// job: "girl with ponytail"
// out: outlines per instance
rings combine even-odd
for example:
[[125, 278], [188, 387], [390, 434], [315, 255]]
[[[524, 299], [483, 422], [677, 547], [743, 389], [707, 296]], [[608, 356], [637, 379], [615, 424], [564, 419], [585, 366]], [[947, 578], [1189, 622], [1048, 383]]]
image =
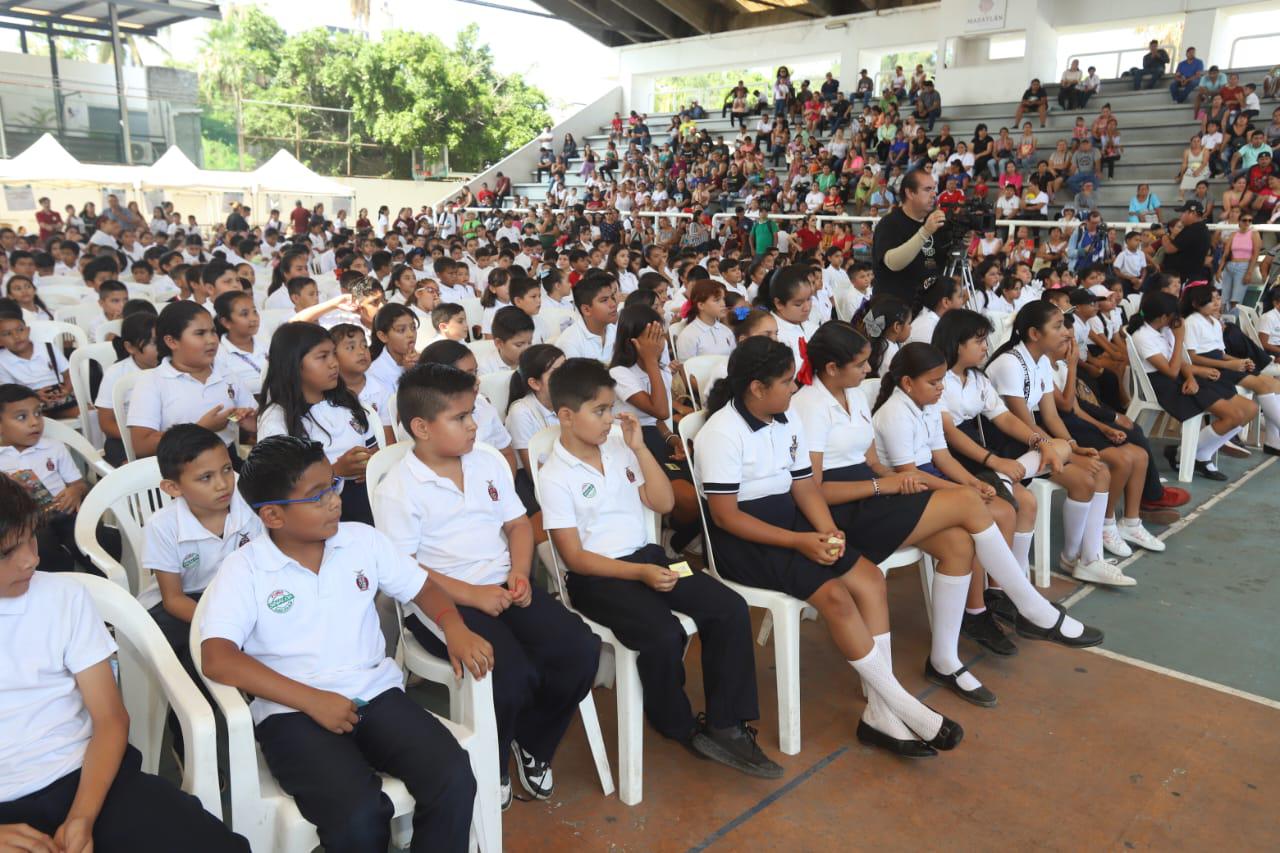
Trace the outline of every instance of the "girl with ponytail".
[[[926, 677], [976, 705], [993, 706], [997, 698], [960, 664], [957, 642], [961, 630], [1001, 655], [1017, 652], [987, 612], [970, 617], [964, 613], [972, 598], [982, 610], [983, 570], [1010, 588], [1031, 634], [1072, 646], [1091, 645], [1101, 641], [1100, 631], [1074, 629], [1028, 582], [1025, 569], [1012, 554], [993, 516], [1012, 513], [1003, 502], [986, 503], [973, 482], [945, 450], [923, 449], [949, 479], [925, 476], [912, 460], [891, 468], [897, 448], [876, 449], [882, 421], [892, 417], [892, 402], [872, 417], [861, 384], [868, 373], [869, 344], [849, 326], [838, 322], [825, 325], [813, 338], [799, 380], [809, 383], [796, 395], [794, 406], [804, 427], [816, 480], [848, 542], [873, 561], [883, 560], [901, 547], [918, 546], [938, 560], [932, 591], [932, 648], [925, 667]], [[936, 404], [913, 410], [911, 423], [897, 426], [897, 433], [913, 434], [920, 413], [941, 430], [942, 416]], [[895, 360], [895, 367], [910, 360], [927, 345], [909, 343]], [[933, 360], [932, 354], [923, 353], [922, 365]], [[927, 370], [930, 380], [937, 368]]]
[[515, 476], [516, 491], [524, 504], [533, 529], [535, 544], [545, 541], [547, 536], [541, 522], [541, 511], [530, 474], [529, 444], [532, 437], [547, 426], [558, 424], [558, 420], [551, 406], [549, 383], [551, 376], [565, 361], [564, 353], [553, 345], [537, 344], [526, 348], [521, 354], [517, 368], [511, 378], [508, 409], [505, 421], [506, 428], [511, 437], [511, 446], [516, 452], [520, 467]]
[[735, 342], [733, 333], [723, 322], [726, 314], [724, 285], [717, 281], [703, 278], [694, 283], [682, 314], [687, 323], [676, 338], [676, 356], [681, 362], [700, 355], [727, 355], [732, 351]]
[[747, 585], [776, 590], [808, 602], [820, 612], [837, 648], [862, 679], [869, 701], [857, 729], [858, 740], [906, 757], [926, 757], [956, 747], [964, 735], [960, 726], [921, 703], [903, 688], [892, 672], [888, 614], [883, 573], [871, 560], [847, 544], [815, 480], [804, 432], [791, 405], [796, 369], [789, 346], [759, 335], [742, 341], [729, 358], [728, 375], [713, 387], [708, 398], [712, 414], [697, 436], [693, 450], [696, 475], [708, 502], [710, 531], [718, 568], [726, 578]]
[[871, 344], [871, 352], [868, 363], [874, 375], [883, 377], [899, 347], [909, 339], [912, 328], [912, 319], [909, 306], [899, 298], [892, 296], [883, 296], [866, 301], [851, 322]]
[[949, 311], [963, 306], [965, 301], [965, 292], [962, 282], [959, 278], [950, 276], [937, 276], [929, 281], [920, 295], [919, 311], [912, 321], [912, 326], [908, 341], [915, 342], [931, 343], [933, 332], [940, 318]]

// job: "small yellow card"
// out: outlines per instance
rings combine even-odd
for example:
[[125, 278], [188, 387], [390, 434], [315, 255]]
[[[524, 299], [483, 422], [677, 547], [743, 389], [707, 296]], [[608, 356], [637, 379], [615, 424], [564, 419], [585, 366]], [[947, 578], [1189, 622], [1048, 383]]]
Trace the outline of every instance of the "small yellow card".
[[685, 560], [669, 565], [669, 570], [677, 574], [680, 578], [692, 576], [693, 572], [689, 565]]

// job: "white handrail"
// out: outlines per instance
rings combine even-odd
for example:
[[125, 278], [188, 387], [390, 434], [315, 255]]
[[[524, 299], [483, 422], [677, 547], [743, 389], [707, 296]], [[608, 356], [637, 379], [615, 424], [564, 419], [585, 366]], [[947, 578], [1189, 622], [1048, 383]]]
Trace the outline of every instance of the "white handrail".
[[1244, 41], [1263, 39], [1280, 38], [1280, 32], [1271, 32], [1267, 33], [1253, 34], [1238, 37], [1233, 40], [1231, 44], [1227, 66], [1227, 68], [1235, 67], [1235, 56], [1237, 44]]
[[[1081, 60], [1085, 57], [1113, 57], [1115, 61], [1115, 69], [1111, 78], [1119, 78], [1121, 71], [1121, 57], [1127, 53], [1139, 53], [1138, 61], [1141, 62], [1141, 54], [1145, 54], [1150, 46], [1145, 45], [1137, 48], [1125, 48], [1106, 51], [1102, 51], [1074, 54], [1068, 58], [1068, 68], [1072, 60]], [[1175, 46], [1171, 45], [1159, 45], [1161, 49], [1165, 50], [1170, 59], [1170, 64], [1175, 65], [1177, 50]], [[1098, 75], [1104, 79], [1103, 75]]]

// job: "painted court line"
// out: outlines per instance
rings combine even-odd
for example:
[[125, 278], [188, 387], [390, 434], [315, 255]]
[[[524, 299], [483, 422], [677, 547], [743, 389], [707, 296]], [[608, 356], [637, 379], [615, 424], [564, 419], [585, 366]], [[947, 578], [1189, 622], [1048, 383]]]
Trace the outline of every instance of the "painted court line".
[[1107, 650], [1101, 647], [1093, 647], [1082, 650], [1084, 651], [1124, 663], [1182, 681], [1256, 703], [1280, 711], [1280, 701], [1261, 696], [1155, 664]]
[[[1164, 541], [1184, 529], [1203, 514], [1277, 461], [1277, 457], [1270, 457], [1243, 475], [1199, 506], [1186, 516], [1172, 524], [1155, 538]], [[1099, 588], [1095, 585], [1087, 584], [1060, 602], [1063, 607], [1069, 609]], [[1119, 563], [1119, 568], [1123, 570], [1139, 559], [1152, 553], [1142, 549], [1135, 549], [1135, 554]], [[1069, 576], [1059, 575], [1070, 580]]]

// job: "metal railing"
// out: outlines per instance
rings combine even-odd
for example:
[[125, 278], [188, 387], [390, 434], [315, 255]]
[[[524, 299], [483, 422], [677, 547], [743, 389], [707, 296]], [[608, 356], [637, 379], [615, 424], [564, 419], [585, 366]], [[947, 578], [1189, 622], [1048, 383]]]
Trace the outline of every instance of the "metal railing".
[[[1098, 70], [1101, 79], [1118, 79], [1121, 73], [1135, 67], [1141, 68], [1142, 56], [1147, 53], [1149, 47], [1145, 45], [1139, 48], [1131, 48], [1075, 54], [1068, 57], [1067, 66], [1074, 60], [1080, 60], [1083, 71], [1092, 63]], [[1176, 66], [1177, 58], [1177, 50], [1175, 45], [1159, 45], [1170, 56], [1170, 66]], [[1107, 64], [1103, 59], [1086, 59], [1092, 57], [1110, 58], [1112, 64]], [[1131, 58], [1126, 65], [1126, 55]], [[1110, 74], [1105, 73], [1110, 70]]]
[[[1267, 33], [1253, 34], [1238, 37], [1232, 41], [1229, 53], [1227, 68], [1232, 68], [1236, 67], [1236, 50], [1239, 43], [1253, 40], [1272, 39], [1280, 41], [1280, 32], [1271, 32]], [[1276, 49], [1272, 51], [1273, 57], [1280, 54], [1280, 44], [1278, 44]], [[1271, 61], [1265, 64], [1271, 64]]]

